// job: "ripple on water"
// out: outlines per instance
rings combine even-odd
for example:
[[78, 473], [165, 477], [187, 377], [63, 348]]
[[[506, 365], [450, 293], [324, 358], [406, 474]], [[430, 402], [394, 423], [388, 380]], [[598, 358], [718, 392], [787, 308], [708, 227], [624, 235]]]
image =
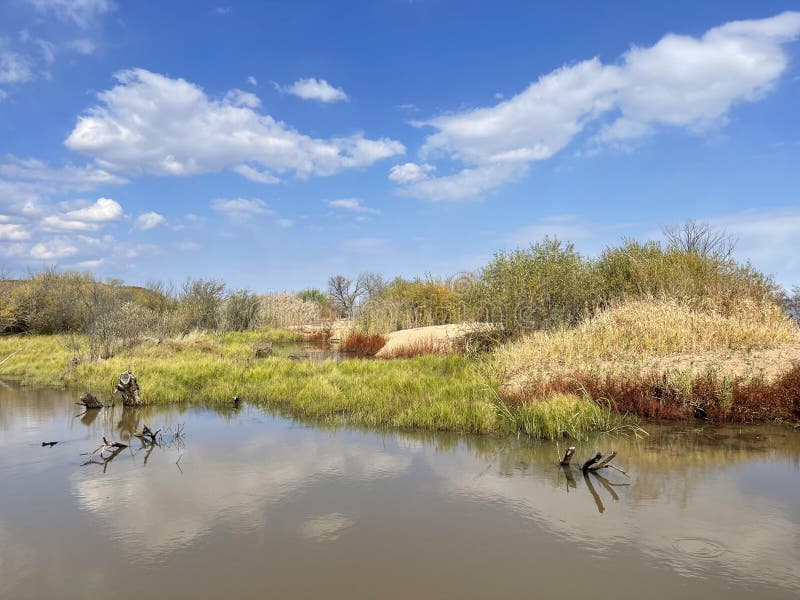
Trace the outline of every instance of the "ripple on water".
[[687, 537], [677, 539], [673, 544], [674, 548], [683, 555], [701, 559], [712, 559], [717, 558], [726, 552], [726, 548], [721, 544], [713, 540], [697, 537]]

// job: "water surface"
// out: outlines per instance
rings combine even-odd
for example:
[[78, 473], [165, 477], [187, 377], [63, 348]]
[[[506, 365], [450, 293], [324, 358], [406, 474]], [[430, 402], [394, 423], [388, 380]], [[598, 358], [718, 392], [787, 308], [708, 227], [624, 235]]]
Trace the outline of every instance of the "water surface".
[[[0, 383], [0, 598], [139, 598], [143, 597], [246, 598], [282, 597], [371, 598], [642, 598], [797, 598], [800, 594], [800, 433], [784, 427], [652, 428], [648, 439], [602, 438], [578, 445], [577, 461], [614, 447], [629, 477], [612, 470], [585, 479], [576, 468], [567, 475], [556, 462], [566, 445], [487, 437], [366, 431], [308, 426], [249, 406], [214, 411], [174, 406], [123, 411], [119, 407], [79, 416], [74, 395], [59, 391], [22, 389]], [[184, 442], [145, 451], [131, 434], [145, 424], [154, 429], [185, 427]], [[131, 445], [107, 464], [83, 464], [104, 435]]]

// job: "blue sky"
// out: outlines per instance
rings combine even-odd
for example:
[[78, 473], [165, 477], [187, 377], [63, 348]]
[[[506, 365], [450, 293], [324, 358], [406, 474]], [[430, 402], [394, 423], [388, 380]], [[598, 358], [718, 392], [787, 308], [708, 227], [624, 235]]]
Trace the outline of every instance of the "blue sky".
[[0, 3], [0, 265], [16, 276], [44, 266], [84, 269], [139, 284], [154, 278], [181, 281], [188, 275], [221, 278], [232, 285], [261, 291], [323, 286], [330, 274], [376, 271], [388, 276], [443, 275], [480, 268], [495, 250], [515, 248], [549, 235], [573, 241], [580, 250], [593, 255], [622, 237], [659, 238], [661, 227], [693, 217], [725, 228], [739, 238], [738, 254], [787, 285], [800, 284], [800, 117], [800, 15], [788, 2], [559, 3], [406, 1], [351, 2], [127, 2], [107, 0], [5, 0]]

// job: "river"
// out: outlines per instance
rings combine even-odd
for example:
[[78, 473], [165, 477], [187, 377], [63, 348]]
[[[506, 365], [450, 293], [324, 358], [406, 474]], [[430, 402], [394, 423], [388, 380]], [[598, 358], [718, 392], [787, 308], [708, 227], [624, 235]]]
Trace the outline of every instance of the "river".
[[[585, 478], [575, 466], [568, 475], [557, 463], [566, 445], [513, 438], [331, 428], [294, 421], [253, 406], [212, 410], [182, 406], [148, 407], [133, 412], [114, 407], [81, 415], [73, 394], [58, 390], [35, 390], [0, 382], [0, 598], [106, 598], [116, 600], [147, 597], [235, 598], [642, 598], [796, 598], [800, 596], [800, 432], [781, 426], [714, 427], [649, 425], [646, 438], [600, 437], [577, 445], [576, 462], [613, 448], [626, 475], [611, 469]], [[147, 451], [131, 433], [144, 425], [174, 433], [182, 426], [183, 436]], [[131, 445], [107, 463], [81, 454], [96, 449], [104, 436]]]

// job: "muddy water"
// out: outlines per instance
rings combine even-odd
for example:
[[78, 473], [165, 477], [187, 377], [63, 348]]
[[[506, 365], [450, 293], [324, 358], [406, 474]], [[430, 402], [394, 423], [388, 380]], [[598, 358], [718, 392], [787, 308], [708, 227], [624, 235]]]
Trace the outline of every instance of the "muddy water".
[[[647, 440], [603, 439], [578, 445], [578, 459], [613, 446], [629, 476], [613, 471], [586, 479], [575, 469], [568, 477], [555, 460], [565, 447], [522, 440], [327, 429], [289, 421], [251, 406], [218, 412], [170, 407], [123, 413], [119, 408], [75, 418], [74, 397], [55, 391], [20, 390], [0, 385], [0, 598], [140, 598], [144, 597], [239, 598], [646, 598], [796, 598], [800, 596], [800, 433], [780, 427], [652, 429]], [[137, 441], [107, 464], [86, 464], [81, 453], [95, 448], [103, 436], [127, 441], [144, 423], [154, 428], [185, 426], [185, 442], [144, 452]], [[54, 447], [41, 447], [42, 441], [59, 441]]]

